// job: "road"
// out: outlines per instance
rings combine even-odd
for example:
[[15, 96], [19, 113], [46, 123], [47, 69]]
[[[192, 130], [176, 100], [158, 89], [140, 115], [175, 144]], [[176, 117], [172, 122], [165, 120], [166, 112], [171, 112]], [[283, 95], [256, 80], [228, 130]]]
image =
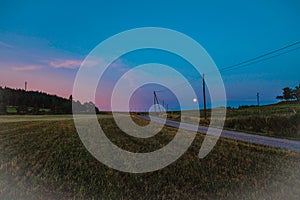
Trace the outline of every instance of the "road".
[[[272, 137], [257, 135], [240, 132], [235, 131], [223, 130], [222, 129], [221, 137], [233, 139], [251, 143], [269, 146], [274, 147], [291, 150], [295, 151], [300, 152], [300, 141], [276, 138]], [[180, 122], [169, 120], [167, 119], [165, 123], [164, 123], [164, 119], [157, 117], [151, 116], [152, 120], [158, 123], [163, 123], [166, 125], [172, 127], [179, 128], [179, 126]], [[183, 122], [182, 128], [186, 130], [195, 130], [195, 125], [184, 123]], [[198, 132], [202, 133], [206, 133], [208, 129], [208, 127], [203, 126], [199, 126], [198, 128]], [[149, 116], [140, 116], [141, 118], [149, 120]], [[217, 130], [216, 128], [213, 129]]]

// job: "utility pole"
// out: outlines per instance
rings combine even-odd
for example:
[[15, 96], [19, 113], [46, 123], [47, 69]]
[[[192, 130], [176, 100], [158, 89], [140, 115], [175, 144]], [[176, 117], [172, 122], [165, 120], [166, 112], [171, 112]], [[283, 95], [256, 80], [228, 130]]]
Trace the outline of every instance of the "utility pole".
[[158, 103], [158, 108], [161, 113], [160, 105], [159, 107], [159, 102], [155, 91], [153, 92], [154, 96], [154, 108], [156, 113], [156, 106]]
[[260, 115], [260, 106], [259, 108], [260, 104], [260, 98], [259, 100], [260, 97], [258, 91], [257, 94], [257, 100], [258, 112]]
[[27, 91], [27, 81], [25, 81], [25, 91]]
[[154, 104], [154, 110], [156, 114], [156, 97], [155, 99], [156, 94], [154, 90], [153, 92], [153, 98], [154, 102], [153, 106]]
[[202, 79], [203, 91], [204, 105], [204, 115], [205, 119], [207, 119], [207, 115], [206, 104], [206, 98], [205, 83], [204, 74], [203, 72]]

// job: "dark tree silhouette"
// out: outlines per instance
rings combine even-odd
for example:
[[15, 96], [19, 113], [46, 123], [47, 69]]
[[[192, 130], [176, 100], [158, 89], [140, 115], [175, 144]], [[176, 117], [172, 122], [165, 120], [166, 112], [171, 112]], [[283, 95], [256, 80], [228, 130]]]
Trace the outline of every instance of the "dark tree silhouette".
[[6, 114], [6, 106], [3, 101], [3, 96], [2, 87], [0, 87], [0, 116], [2, 114]]
[[283, 100], [284, 99], [283, 96], [277, 96], [276, 99]]
[[291, 88], [287, 87], [286, 87], [284, 88], [283, 89], [283, 96], [284, 100], [288, 101], [294, 99], [293, 90]]
[[[0, 103], [2, 106], [2, 108], [8, 106], [12, 106], [16, 107], [18, 114], [44, 114], [45, 110], [49, 110], [47, 114], [72, 114], [72, 106], [73, 98], [71, 94], [69, 99], [63, 98], [56, 95], [50, 95], [46, 93], [37, 91], [27, 91], [20, 89], [13, 89], [6, 87], [4, 88], [0, 87]], [[80, 113], [90, 113], [93, 111], [99, 114], [99, 110], [92, 102], [81, 104], [78, 100], [76, 105], [79, 109]]]
[[286, 87], [281, 90], [283, 90], [283, 94], [279, 96], [278, 96], [275, 98], [281, 100], [290, 101], [296, 99], [296, 101], [300, 101], [300, 84], [293, 89], [289, 87]]
[[297, 86], [296, 86], [293, 92], [295, 97], [297, 101], [300, 101], [300, 84]]

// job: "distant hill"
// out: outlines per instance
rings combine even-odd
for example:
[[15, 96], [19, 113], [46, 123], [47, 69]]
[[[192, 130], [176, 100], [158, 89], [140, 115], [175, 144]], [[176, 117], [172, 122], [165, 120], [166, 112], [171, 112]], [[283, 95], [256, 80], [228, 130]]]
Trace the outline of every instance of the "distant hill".
[[72, 101], [77, 109], [79, 113], [91, 113], [95, 111], [99, 114], [99, 110], [92, 102], [82, 103], [78, 101], [73, 101], [71, 95], [68, 99], [55, 95], [51, 95], [43, 92], [35, 91], [27, 91], [20, 89], [14, 89], [6, 87], [0, 87], [0, 114], [72, 114]]

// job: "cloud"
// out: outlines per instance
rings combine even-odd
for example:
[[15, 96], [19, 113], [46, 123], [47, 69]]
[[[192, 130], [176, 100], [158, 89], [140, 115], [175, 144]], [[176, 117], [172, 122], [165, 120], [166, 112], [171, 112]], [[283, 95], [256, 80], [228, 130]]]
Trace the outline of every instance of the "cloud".
[[[74, 59], [56, 59], [49, 61], [44, 61], [46, 62], [51, 66], [55, 68], [61, 68], [72, 69], [76, 69], [80, 67], [83, 62], [82, 60]], [[98, 59], [96, 60], [91, 60], [85, 61], [84, 66], [88, 67], [92, 67], [98, 65], [98, 64], [102, 64], [104, 63], [102, 59]]]
[[1, 41], [0, 42], [0, 46], [2, 46], [8, 48], [12, 48], [13, 46]]
[[58, 59], [56, 60], [51, 61], [50, 60], [49, 65], [55, 68], [61, 68], [74, 69], [79, 68], [82, 62], [81, 60], [76, 60], [68, 59], [66, 60]]
[[12, 70], [15, 71], [32, 71], [41, 69], [42, 67], [38, 65], [25, 65], [27, 66], [12, 67]]
[[[95, 59], [90, 59], [85, 61], [77, 59], [58, 59], [43, 61], [46, 63], [51, 66], [55, 68], [62, 68], [71, 69], [75, 69], [79, 68], [83, 63], [84, 65], [82, 66], [89, 67], [93, 67], [99, 65], [100, 65], [104, 66], [108, 64], [102, 58], [99, 58]], [[110, 67], [122, 67], [126, 66], [122, 61], [120, 58], [110, 65]]]

